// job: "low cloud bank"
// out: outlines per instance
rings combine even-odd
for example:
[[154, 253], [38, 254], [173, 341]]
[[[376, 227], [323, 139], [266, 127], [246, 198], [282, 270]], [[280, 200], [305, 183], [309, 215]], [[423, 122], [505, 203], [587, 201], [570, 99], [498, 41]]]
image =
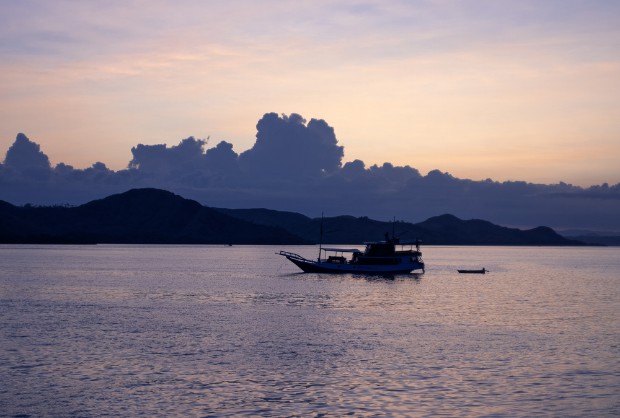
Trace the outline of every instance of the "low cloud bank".
[[527, 227], [546, 225], [559, 229], [578, 228], [620, 232], [620, 184], [610, 186], [606, 184], [584, 188], [563, 183], [546, 185], [518, 182], [475, 181], [457, 178], [435, 169], [424, 176], [411, 166], [395, 166], [389, 163], [367, 167], [363, 161], [357, 160], [343, 164], [344, 147], [339, 145], [333, 128], [323, 120], [312, 119], [308, 121], [298, 114], [282, 115], [268, 112], [257, 123], [256, 142], [252, 148], [239, 154], [234, 151], [232, 144], [222, 141], [210, 149], [207, 140], [188, 137], [175, 146], [138, 144], [130, 150], [133, 157], [125, 170], [113, 171], [100, 161], [85, 169], [76, 169], [62, 162], [53, 167], [40, 146], [19, 133], [0, 167], [0, 199], [16, 204], [60, 205], [65, 204], [78, 204], [137, 187], [153, 187], [166, 189], [209, 206], [237, 208], [259, 207], [295, 211], [314, 216], [324, 212], [330, 215], [347, 214], [383, 219], [399, 219], [415, 222], [440, 214], [451, 213], [464, 219], [480, 218], [504, 225]]

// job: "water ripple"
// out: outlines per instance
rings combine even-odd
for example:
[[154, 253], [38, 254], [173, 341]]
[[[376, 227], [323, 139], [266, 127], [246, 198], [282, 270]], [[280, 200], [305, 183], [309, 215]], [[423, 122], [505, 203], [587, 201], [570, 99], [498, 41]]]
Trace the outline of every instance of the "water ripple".
[[[10, 416], [182, 415], [201, 416], [601, 416], [620, 416], [620, 288], [619, 283], [620, 259], [617, 249], [431, 248], [424, 255], [430, 266], [424, 276], [377, 278], [354, 275], [333, 276], [296, 274], [286, 263], [276, 275], [272, 270], [272, 248], [259, 247], [53, 246], [28, 249], [4, 245], [0, 265], [0, 392], [1, 413]], [[493, 272], [485, 277], [461, 277], [454, 268], [477, 257]], [[573, 259], [593, 260], [589, 266], [574, 265]], [[240, 260], [233, 268], [226, 260]], [[315, 250], [303, 247], [296, 252]]]

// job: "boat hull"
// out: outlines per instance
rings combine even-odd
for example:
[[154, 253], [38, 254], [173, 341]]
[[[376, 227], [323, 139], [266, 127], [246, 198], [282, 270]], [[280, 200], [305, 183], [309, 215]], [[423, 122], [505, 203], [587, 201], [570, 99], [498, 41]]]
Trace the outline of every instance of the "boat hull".
[[299, 267], [303, 271], [309, 273], [347, 273], [370, 274], [407, 274], [417, 270], [424, 271], [424, 263], [403, 263], [396, 265], [365, 265], [359, 264], [318, 262], [310, 260], [287, 256], [286, 258]]

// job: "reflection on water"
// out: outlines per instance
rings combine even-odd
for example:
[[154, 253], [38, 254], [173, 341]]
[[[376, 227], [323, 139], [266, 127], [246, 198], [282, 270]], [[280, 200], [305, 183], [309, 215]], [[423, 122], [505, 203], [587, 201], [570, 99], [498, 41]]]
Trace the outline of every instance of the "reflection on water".
[[[157, 246], [0, 246], [0, 382], [0, 410], [7, 415], [231, 415], [276, 416], [303, 415], [371, 415], [612, 416], [620, 414], [620, 285], [620, 250], [612, 248], [506, 248], [426, 247], [427, 273], [419, 276], [372, 277], [353, 275], [298, 274], [296, 267], [274, 254], [274, 247]], [[484, 267], [492, 271], [486, 275], [459, 275], [455, 269]], [[299, 247], [291, 250], [311, 257], [314, 247]]]

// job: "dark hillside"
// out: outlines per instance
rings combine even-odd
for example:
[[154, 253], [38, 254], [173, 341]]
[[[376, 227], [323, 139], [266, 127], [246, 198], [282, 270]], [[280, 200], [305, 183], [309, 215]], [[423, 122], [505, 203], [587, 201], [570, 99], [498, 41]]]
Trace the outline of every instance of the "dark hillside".
[[134, 189], [127, 192], [98, 200], [74, 208], [56, 207], [16, 207], [4, 202], [0, 207], [0, 214], [3, 220], [0, 224], [0, 242], [45, 243], [147, 243], [242, 244], [282, 244], [303, 243], [303, 240], [278, 227], [259, 225], [231, 217], [169, 192], [155, 189]]
[[579, 242], [567, 239], [554, 232], [551, 228], [539, 227], [528, 230], [523, 230], [499, 226], [483, 220], [462, 220], [452, 215], [443, 215], [435, 217], [414, 225], [426, 244], [472, 245], [583, 245]]
[[441, 215], [416, 224], [404, 222], [384, 222], [362, 217], [343, 216], [311, 219], [303, 216], [280, 216], [283, 212], [271, 211], [264, 209], [248, 209], [244, 210], [218, 209], [227, 214], [266, 225], [278, 226], [309, 241], [319, 242], [321, 223], [323, 221], [323, 242], [335, 244], [353, 244], [386, 239], [384, 235], [393, 233], [403, 241], [413, 241], [419, 238], [424, 244], [447, 245], [584, 245], [582, 242], [566, 239], [547, 227], [540, 227], [528, 230], [523, 230], [499, 226], [483, 220], [462, 220], [452, 215]]
[[318, 243], [323, 229], [323, 243], [342, 244], [358, 244], [368, 241], [380, 241], [393, 232], [403, 241], [421, 240], [425, 244], [456, 245], [585, 245], [578, 241], [566, 239], [547, 227], [540, 227], [528, 230], [502, 227], [483, 220], [463, 220], [451, 215], [441, 215], [416, 224], [401, 222], [383, 222], [364, 217], [342, 216], [313, 219], [297, 213], [258, 209], [213, 209], [163, 190], [153, 189], [134, 189], [124, 193], [114, 195], [76, 207], [17, 207], [0, 200], [0, 243], [137, 243], [166, 244], [291, 244]]

